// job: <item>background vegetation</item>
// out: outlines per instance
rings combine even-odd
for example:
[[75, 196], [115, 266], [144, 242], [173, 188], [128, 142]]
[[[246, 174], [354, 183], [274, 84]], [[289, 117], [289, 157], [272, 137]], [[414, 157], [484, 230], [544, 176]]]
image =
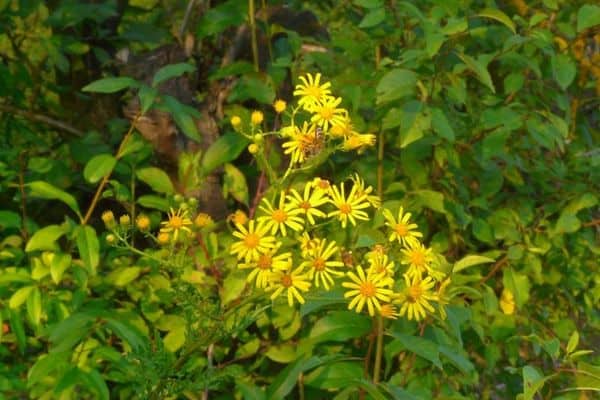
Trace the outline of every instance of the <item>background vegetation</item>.
[[[597, 204], [600, 185], [600, 6], [590, 1], [262, 1], [22, 1], [0, 0], [0, 398], [307, 398], [379, 398], [592, 399], [600, 393], [600, 212]], [[448, 319], [418, 323], [401, 318], [387, 324], [381, 379], [373, 379], [369, 357], [375, 336], [369, 318], [335, 307], [337, 297], [310, 300], [295, 309], [249, 290], [228, 249], [232, 241], [227, 216], [238, 208], [252, 214], [267, 185], [261, 163], [255, 163], [246, 148], [250, 141], [235, 133], [228, 120], [235, 114], [247, 122], [253, 110], [263, 110], [268, 128], [279, 129], [281, 121], [270, 106], [277, 97], [290, 102], [298, 75], [320, 72], [342, 98], [358, 131], [377, 134], [377, 145], [361, 154], [339, 152], [321, 161], [298, 180], [320, 175], [339, 183], [357, 171], [389, 207], [401, 203], [414, 214], [427, 242], [453, 266], [454, 297], [447, 309]], [[124, 229], [126, 247], [109, 246], [101, 213], [148, 215], [154, 233], [170, 208], [184, 203], [210, 214], [216, 223], [200, 232], [199, 241], [170, 268], [148, 234]], [[382, 218], [355, 229], [351, 248], [360, 250], [382, 240], [376, 229]], [[288, 164], [275, 139], [268, 138], [268, 163], [278, 171]]]

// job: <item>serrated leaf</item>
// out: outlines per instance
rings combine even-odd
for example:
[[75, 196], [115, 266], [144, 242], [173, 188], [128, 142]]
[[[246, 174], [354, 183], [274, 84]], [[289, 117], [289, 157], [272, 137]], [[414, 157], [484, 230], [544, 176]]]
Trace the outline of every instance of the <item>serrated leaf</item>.
[[83, 175], [86, 180], [90, 183], [96, 183], [105, 176], [111, 173], [115, 166], [117, 161], [116, 158], [109, 154], [99, 154], [88, 161], [84, 169]]
[[490, 89], [494, 93], [496, 92], [492, 81], [491, 76], [487, 68], [487, 63], [482, 62], [481, 60], [477, 60], [468, 55], [461, 53], [457, 53], [458, 56], [472, 72], [474, 72], [478, 80]]
[[151, 187], [153, 191], [160, 193], [169, 194], [173, 194], [175, 190], [170, 178], [164, 171], [158, 168], [154, 167], [148, 167], [136, 170], [136, 177]]
[[93, 275], [95, 275], [99, 260], [99, 252], [100, 248], [99, 243], [95, 229], [88, 225], [82, 225], [75, 228], [75, 238], [80, 257], [82, 260], [87, 270]]
[[248, 143], [248, 140], [242, 136], [234, 132], [228, 132], [216, 140], [206, 151], [202, 159], [202, 171], [204, 175], [207, 175], [219, 166], [236, 159], [239, 155], [246, 147]]
[[511, 30], [513, 34], [516, 34], [516, 28], [514, 22], [504, 13], [498, 9], [487, 8], [476, 15], [488, 18], [493, 19], [503, 24]]
[[452, 272], [456, 273], [469, 267], [486, 263], [492, 263], [496, 261], [491, 258], [483, 256], [477, 255], [467, 255], [460, 260], [455, 263]]
[[135, 80], [128, 77], [110, 77], [97, 80], [85, 86], [81, 90], [85, 92], [108, 93], [112, 93], [120, 91], [125, 89], [138, 87], [139, 83]]
[[425, 134], [431, 127], [431, 114], [427, 111], [422, 111], [417, 114], [410, 125], [406, 126], [403, 124], [400, 130], [400, 148], [404, 148], [416, 141], [422, 138]]
[[24, 303], [32, 292], [35, 286], [26, 286], [19, 289], [13, 293], [9, 301], [9, 309], [16, 309], [20, 307]]
[[68, 193], [60, 189], [59, 189], [48, 183], [43, 181], [35, 181], [26, 185], [31, 189], [30, 196], [42, 198], [47, 199], [53, 199], [60, 200], [68, 206], [81, 218], [80, 210], [75, 197]]
[[154, 87], [165, 81], [182, 75], [187, 72], [193, 72], [197, 69], [194, 66], [188, 63], [178, 63], [164, 66], [157, 71], [153, 78], [152, 85]]
[[56, 247], [56, 241], [67, 232], [68, 228], [63, 225], [49, 225], [40, 229], [33, 234], [27, 243], [24, 251], [28, 252], [40, 250], [54, 250]]

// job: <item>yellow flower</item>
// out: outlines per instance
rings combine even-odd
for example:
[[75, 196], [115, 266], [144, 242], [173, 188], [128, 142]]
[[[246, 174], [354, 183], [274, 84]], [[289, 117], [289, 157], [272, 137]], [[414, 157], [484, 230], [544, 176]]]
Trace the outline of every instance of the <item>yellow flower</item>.
[[235, 115], [231, 117], [230, 122], [233, 128], [238, 128], [241, 124], [242, 121], [240, 117], [236, 115]]
[[270, 285], [266, 290], [274, 290], [273, 294], [270, 296], [270, 300], [274, 300], [284, 292], [286, 292], [289, 307], [292, 307], [294, 303], [294, 299], [304, 305], [305, 301], [300, 292], [307, 292], [311, 287], [310, 279], [307, 273], [303, 272], [303, 267], [299, 267], [292, 271], [291, 268], [291, 262], [288, 262], [288, 268], [284, 270], [274, 270], [271, 276]]
[[363, 179], [357, 173], [352, 176], [351, 180], [352, 180], [355, 186], [357, 186], [357, 191], [356, 195], [360, 197], [360, 196], [365, 195], [368, 202], [375, 208], [379, 208], [381, 204], [381, 200], [379, 196], [372, 194], [374, 188], [370, 185], [365, 187], [365, 183]]
[[115, 218], [113, 212], [109, 210], [102, 213], [101, 218], [103, 221], [107, 229], [114, 229], [116, 226]]
[[351, 281], [342, 283], [342, 286], [351, 290], [347, 291], [344, 295], [345, 298], [353, 297], [349, 304], [348, 309], [355, 309], [357, 313], [361, 312], [366, 303], [368, 311], [371, 316], [375, 316], [375, 310], [381, 310], [381, 302], [390, 302], [390, 297], [393, 293], [391, 290], [384, 287], [387, 285], [385, 275], [367, 275], [361, 266], [357, 266], [356, 273], [351, 271], [347, 274]]
[[386, 304], [382, 304], [380, 309], [379, 311], [380, 315], [384, 318], [391, 319], [396, 319], [399, 315], [395, 306], [391, 304], [387, 303]]
[[374, 145], [376, 141], [376, 136], [373, 134], [359, 134], [355, 132], [346, 137], [342, 145], [342, 150], [345, 151], [358, 150], [360, 154], [363, 151], [365, 147], [369, 147]]
[[258, 259], [260, 255], [265, 253], [276, 246], [276, 241], [274, 236], [267, 236], [269, 228], [266, 224], [260, 222], [256, 224], [254, 220], [250, 220], [247, 228], [241, 224], [236, 224], [237, 231], [233, 232], [234, 236], [241, 240], [231, 245], [231, 254], [237, 255], [238, 260], [244, 259], [245, 262]]
[[264, 118], [263, 112], [256, 110], [252, 112], [251, 117], [251, 123], [254, 125], [258, 125], [262, 123]]
[[281, 99], [277, 99], [273, 104], [274, 110], [279, 114], [284, 112], [286, 108], [287, 105], [285, 101]]
[[248, 222], [248, 218], [247, 214], [243, 211], [238, 209], [227, 217], [227, 220], [233, 222], [234, 225], [244, 225]]
[[148, 216], [144, 215], [145, 214], [140, 214], [136, 219], [136, 225], [139, 230], [144, 231], [148, 230], [150, 227], [151, 222]]
[[158, 243], [162, 245], [168, 244], [169, 243], [171, 239], [171, 235], [170, 234], [165, 232], [162, 232], [158, 234], [157, 239]]
[[125, 215], [121, 215], [119, 219], [119, 224], [124, 227], [128, 227], [131, 223], [131, 219], [129, 215], [127, 214], [123, 214]]
[[451, 283], [451, 279], [448, 278], [441, 282], [437, 291], [438, 311], [439, 309], [441, 319], [444, 320], [447, 318], [445, 307], [449, 302], [450, 298], [448, 296], [446, 292], [447, 286]]
[[341, 276], [345, 273], [335, 270], [335, 268], [344, 267], [344, 262], [333, 260], [328, 260], [333, 256], [340, 251], [334, 240], [328, 244], [327, 243], [326, 239], [322, 239], [317, 247], [305, 254], [306, 259], [300, 266], [309, 268], [309, 275], [311, 279], [314, 279], [314, 283], [317, 288], [320, 287], [321, 282], [325, 290], [330, 290], [331, 286], [334, 284], [332, 276]]
[[330, 128], [329, 133], [332, 137], [337, 138], [345, 138], [352, 133], [354, 133], [350, 118], [347, 115], [342, 121], [338, 121], [338, 123], [334, 125]]
[[411, 279], [408, 275], [404, 275], [406, 286], [404, 291], [396, 302], [402, 303], [399, 314], [401, 316], [407, 315], [408, 320], [416, 319], [414, 320], [419, 321], [425, 318], [428, 312], [432, 313], [435, 311], [430, 302], [437, 300], [437, 296], [431, 292], [431, 288], [436, 284], [430, 276], [422, 280], [420, 276], [415, 276]]
[[369, 267], [367, 273], [370, 275], [380, 275], [382, 274], [389, 278], [388, 283], [389, 286], [392, 287], [394, 282], [393, 278], [394, 274], [394, 262], [390, 260], [387, 255], [374, 252], [369, 252], [366, 257], [369, 264]]
[[348, 220], [354, 225], [356, 225], [356, 220], [368, 220], [369, 218], [368, 214], [363, 209], [368, 208], [370, 205], [366, 198], [366, 195], [361, 196], [357, 196], [357, 187], [355, 184], [346, 198], [344, 184], [342, 183], [339, 190], [336, 186], [332, 186], [330, 202], [338, 209], [329, 213], [327, 217], [333, 217], [337, 216], [340, 221], [343, 228], [346, 227]]
[[109, 244], [114, 244], [117, 240], [116, 236], [113, 234], [108, 234], [106, 237], [106, 242]]
[[317, 238], [311, 238], [309, 234], [307, 232], [303, 232], [302, 236], [299, 237], [298, 240], [300, 243], [300, 248], [302, 256], [305, 257], [312, 251], [319, 246], [321, 239]]
[[187, 209], [180, 208], [175, 212], [172, 207], [168, 215], [168, 220], [160, 223], [164, 226], [160, 230], [161, 233], [169, 233], [173, 235], [173, 241], [177, 241], [180, 231], [191, 233], [190, 227], [192, 223], [188, 216]]
[[265, 222], [267, 228], [271, 229], [271, 235], [275, 235], [279, 230], [283, 236], [287, 236], [287, 231], [286, 227], [288, 227], [295, 231], [300, 231], [303, 227], [303, 220], [298, 216], [302, 211], [290, 203], [286, 204], [285, 202], [286, 198], [285, 193], [281, 190], [279, 201], [278, 208], [274, 208], [270, 201], [268, 199], [264, 198], [260, 207], [259, 207], [266, 215], [256, 218], [260, 222]]
[[210, 215], [205, 213], [199, 213], [196, 217], [194, 221], [195, 226], [199, 228], [204, 228], [213, 224], [214, 221]]
[[514, 314], [515, 308], [515, 303], [514, 296], [512, 292], [506, 288], [504, 288], [502, 292], [501, 297], [499, 304], [502, 311], [505, 315], [510, 315]]
[[250, 143], [252, 144], [248, 145], [248, 152], [253, 155], [258, 153], [259, 149], [259, 146], [255, 143]]
[[415, 224], [410, 222], [411, 213], [404, 213], [403, 207], [399, 208], [397, 220], [393, 215], [390, 210], [384, 208], [382, 212], [386, 220], [386, 225], [391, 229], [391, 233], [389, 237], [389, 241], [397, 240], [401, 245], [406, 246], [410, 242], [415, 242], [424, 235], [415, 229], [419, 227]]
[[324, 144], [322, 136], [317, 135], [316, 129], [315, 125], [304, 122], [301, 129], [295, 127], [295, 133], [291, 135], [289, 140], [281, 145], [285, 149], [283, 154], [291, 154], [290, 164], [302, 163], [309, 157], [316, 154], [322, 149]]
[[313, 115], [310, 121], [323, 128], [323, 130], [328, 131], [329, 127], [333, 125], [339, 125], [344, 124], [348, 113], [347, 110], [338, 107], [342, 100], [340, 97], [336, 98], [328, 97], [323, 100], [315, 104], [312, 109]]
[[314, 188], [320, 190], [326, 193], [329, 193], [331, 186], [330, 182], [328, 180], [317, 177], [313, 179], [313, 181], [309, 184]]
[[277, 269], [286, 269], [291, 261], [291, 253], [288, 252], [277, 255], [275, 254], [278, 249], [278, 246], [269, 249], [264, 253], [259, 255], [257, 259], [251, 261], [246, 263], [237, 264], [240, 269], [252, 269], [247, 278], [247, 282], [255, 282], [256, 287], [260, 289], [265, 289], [269, 284], [273, 271]]
[[309, 73], [305, 76], [298, 77], [302, 83], [295, 86], [295, 89], [293, 93], [294, 96], [301, 96], [298, 102], [298, 105], [303, 107], [306, 111], [311, 111], [314, 105], [324, 99], [331, 94], [331, 82], [326, 82], [320, 85], [321, 74], [317, 73], [314, 77]]
[[407, 248], [401, 250], [402, 257], [401, 264], [410, 265], [405, 274], [412, 278], [418, 277], [421, 278], [423, 274], [431, 269], [430, 264], [433, 260], [432, 250], [430, 248], [426, 248], [423, 244], [417, 241], [408, 241], [407, 244], [408, 244]]
[[288, 199], [293, 207], [299, 209], [312, 226], [316, 223], [314, 217], [318, 217], [322, 218], [327, 216], [324, 212], [317, 208], [328, 202], [328, 200], [325, 192], [318, 190], [312, 190], [312, 186], [308, 182], [304, 188], [303, 195], [300, 195], [295, 189], [291, 189]]

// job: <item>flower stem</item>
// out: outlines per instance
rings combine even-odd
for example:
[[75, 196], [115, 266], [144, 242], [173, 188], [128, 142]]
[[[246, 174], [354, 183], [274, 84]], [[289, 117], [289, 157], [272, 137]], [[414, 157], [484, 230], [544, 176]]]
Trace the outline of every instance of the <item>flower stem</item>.
[[251, 34], [251, 43], [253, 59], [254, 68], [257, 73], [259, 70], [258, 50], [257, 41], [256, 28], [255, 15], [255, 7], [254, 0], [249, 0], [248, 5], [249, 11], [249, 18]]
[[376, 344], [376, 350], [374, 364], [373, 379], [373, 383], [377, 384], [379, 382], [381, 369], [381, 364], [383, 352], [383, 320], [381, 314], [375, 317], [377, 339]]

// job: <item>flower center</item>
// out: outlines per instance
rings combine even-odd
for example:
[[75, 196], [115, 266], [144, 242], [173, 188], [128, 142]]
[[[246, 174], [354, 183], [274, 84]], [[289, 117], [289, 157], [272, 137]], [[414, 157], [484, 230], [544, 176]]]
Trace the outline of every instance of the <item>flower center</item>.
[[406, 225], [401, 223], [399, 223], [395, 225], [394, 229], [397, 234], [397, 235], [402, 237], [407, 235], [408, 234], [408, 230]]
[[260, 237], [255, 233], [249, 233], [244, 239], [244, 243], [247, 248], [252, 249], [258, 246], [260, 239]]
[[318, 271], [321, 271], [325, 269], [326, 264], [324, 259], [320, 257], [313, 261], [313, 268]]
[[290, 274], [286, 274], [281, 277], [281, 284], [285, 287], [289, 287], [293, 286], [293, 282], [292, 277]]
[[305, 91], [306, 91], [308, 97], [312, 97], [316, 100], [320, 100], [322, 96], [322, 92], [320, 88], [317, 86], [308, 86]]
[[339, 209], [342, 214], [350, 214], [352, 211], [352, 206], [348, 203], [344, 203], [339, 206]]
[[266, 270], [270, 269], [272, 264], [272, 258], [268, 255], [261, 255], [258, 260], [257, 262], [257, 266], [259, 269]]
[[331, 120], [334, 114], [334, 110], [330, 107], [322, 107], [319, 113], [321, 117], [325, 120]]
[[311, 204], [307, 201], [302, 201], [304, 202], [299, 203], [299, 208], [301, 208], [305, 210], [306, 211], [310, 209], [311, 208]]
[[276, 209], [278, 210], [274, 210], [272, 214], [272, 219], [277, 222], [279, 223], [283, 223], [284, 222], [287, 220], [287, 214], [284, 210], [280, 209]]
[[413, 285], [408, 289], [410, 299], [413, 303], [417, 302], [420, 298], [423, 292], [423, 291], [420, 285]]
[[370, 298], [370, 297], [374, 297], [376, 293], [376, 288], [374, 284], [370, 282], [363, 282], [360, 286], [360, 292], [362, 296]]
[[423, 266], [425, 263], [425, 255], [422, 251], [418, 250], [413, 250], [410, 257], [411, 263], [417, 266]]
[[169, 224], [172, 228], [177, 229], [182, 227], [183, 225], [183, 220], [180, 216], [174, 215], [170, 218], [169, 223]]

